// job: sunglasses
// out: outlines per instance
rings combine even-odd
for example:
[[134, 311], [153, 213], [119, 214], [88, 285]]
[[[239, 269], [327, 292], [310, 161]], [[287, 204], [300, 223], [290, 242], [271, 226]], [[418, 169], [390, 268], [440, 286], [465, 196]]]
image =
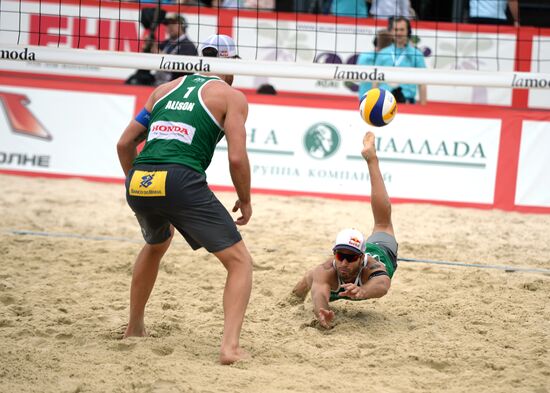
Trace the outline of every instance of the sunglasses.
[[344, 259], [348, 261], [348, 263], [352, 263], [357, 261], [361, 256], [361, 254], [357, 254], [355, 253], [351, 254], [347, 253], [344, 253], [340, 251], [336, 251], [334, 255], [335, 255], [336, 259], [337, 259], [342, 262], [344, 261]]

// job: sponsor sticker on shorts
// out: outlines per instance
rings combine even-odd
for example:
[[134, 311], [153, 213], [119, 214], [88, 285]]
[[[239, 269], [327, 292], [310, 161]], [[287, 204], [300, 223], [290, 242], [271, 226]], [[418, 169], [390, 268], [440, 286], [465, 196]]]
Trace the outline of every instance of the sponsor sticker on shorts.
[[166, 181], [167, 171], [146, 171], [136, 170], [132, 176], [129, 187], [129, 195], [143, 197], [160, 197], [166, 195]]

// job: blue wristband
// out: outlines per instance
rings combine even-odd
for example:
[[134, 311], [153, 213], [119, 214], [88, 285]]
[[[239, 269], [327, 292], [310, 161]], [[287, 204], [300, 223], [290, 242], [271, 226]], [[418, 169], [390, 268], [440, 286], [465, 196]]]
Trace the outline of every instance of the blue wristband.
[[152, 113], [148, 112], [144, 107], [136, 117], [135, 120], [146, 128], [148, 128], [150, 120], [150, 116], [151, 114]]

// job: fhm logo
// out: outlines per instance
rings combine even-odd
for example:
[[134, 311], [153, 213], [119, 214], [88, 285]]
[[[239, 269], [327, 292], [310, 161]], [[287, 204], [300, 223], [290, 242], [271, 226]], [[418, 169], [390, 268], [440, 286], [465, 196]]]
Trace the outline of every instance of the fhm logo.
[[310, 156], [317, 159], [326, 159], [333, 155], [338, 149], [340, 145], [340, 136], [336, 127], [328, 123], [316, 123], [306, 131], [303, 141], [305, 149]]

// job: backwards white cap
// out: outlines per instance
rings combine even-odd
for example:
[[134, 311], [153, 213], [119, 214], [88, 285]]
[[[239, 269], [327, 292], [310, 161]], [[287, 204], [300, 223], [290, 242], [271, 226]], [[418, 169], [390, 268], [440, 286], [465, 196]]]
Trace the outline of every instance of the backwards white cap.
[[203, 50], [207, 48], [213, 48], [217, 50], [217, 57], [222, 57], [229, 58], [238, 57], [237, 48], [234, 41], [230, 36], [224, 35], [219, 35], [215, 34], [207, 38], [201, 45], [200, 50], [202, 55]]

